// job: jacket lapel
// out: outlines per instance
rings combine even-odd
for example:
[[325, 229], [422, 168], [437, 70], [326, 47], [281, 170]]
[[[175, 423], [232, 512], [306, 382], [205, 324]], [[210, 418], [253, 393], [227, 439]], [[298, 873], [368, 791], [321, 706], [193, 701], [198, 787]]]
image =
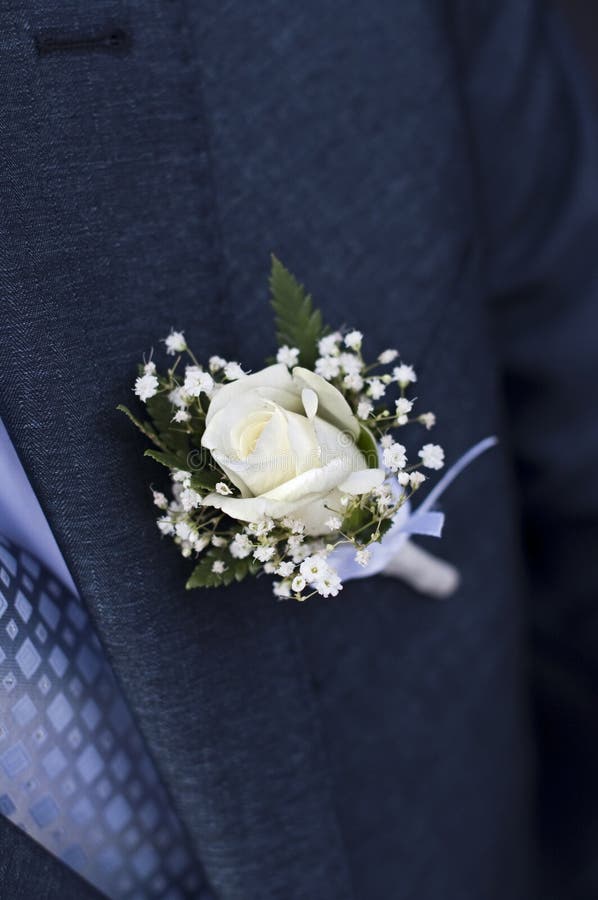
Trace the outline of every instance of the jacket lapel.
[[88, 31], [102, 18], [97, 4], [88, 27], [84, 7], [63, 7], [60, 22], [46, 14], [8, 23], [4, 39], [13, 66], [2, 72], [16, 101], [7, 132], [11, 177], [2, 208], [5, 295], [0, 343], [0, 411], [84, 601], [88, 604], [123, 687], [215, 888], [228, 898], [261, 898], [265, 884], [270, 895], [346, 898], [350, 896], [345, 863], [327, 785], [324, 760], [308, 682], [288, 608], [273, 604], [268, 583], [261, 582], [218, 593], [184, 593], [184, 565], [172, 547], [157, 536], [147, 484], [160, 476], [141, 456], [142, 443], [114, 407], [128, 397], [139, 356], [173, 325], [193, 329], [197, 353], [228, 352], [231, 340], [220, 306], [222, 285], [207, 157], [207, 137], [197, 92], [198, 78], [178, 15], [168, 4], [140, 4], [136, 16], [124, 16], [118, 4], [105, 3], [106, 19], [134, 32], [133, 50], [123, 54], [66, 52], [36, 56], [32, 36], [45, 28]]

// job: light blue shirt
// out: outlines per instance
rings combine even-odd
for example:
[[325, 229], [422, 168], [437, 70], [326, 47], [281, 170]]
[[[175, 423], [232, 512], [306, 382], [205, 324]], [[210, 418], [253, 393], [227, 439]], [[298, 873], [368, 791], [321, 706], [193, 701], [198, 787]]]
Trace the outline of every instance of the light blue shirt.
[[0, 532], [44, 563], [64, 585], [77, 594], [76, 589], [46, 518], [37, 499], [2, 420], [0, 418]]

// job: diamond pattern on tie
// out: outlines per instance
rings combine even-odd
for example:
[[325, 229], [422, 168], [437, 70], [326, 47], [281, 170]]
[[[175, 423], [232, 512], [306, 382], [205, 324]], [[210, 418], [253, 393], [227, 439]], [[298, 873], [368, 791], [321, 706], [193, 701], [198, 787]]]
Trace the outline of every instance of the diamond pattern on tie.
[[210, 898], [205, 882], [182, 829], [95, 634], [86, 608], [34, 559], [0, 536], [0, 812], [111, 898], [168, 898]]

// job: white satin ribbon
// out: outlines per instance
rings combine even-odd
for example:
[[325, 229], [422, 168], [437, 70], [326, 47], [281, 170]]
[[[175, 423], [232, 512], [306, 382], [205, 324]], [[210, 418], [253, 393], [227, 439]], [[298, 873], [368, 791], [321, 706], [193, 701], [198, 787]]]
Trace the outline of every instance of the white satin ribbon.
[[[477, 443], [452, 465], [416, 510], [412, 511], [410, 501], [405, 502], [394, 517], [392, 526], [381, 542], [370, 545], [370, 560], [366, 566], [359, 565], [355, 560], [355, 549], [347, 543], [337, 547], [327, 559], [338, 573], [342, 581], [364, 578], [379, 574], [402, 579], [420, 592], [436, 597], [445, 597], [454, 593], [459, 583], [459, 574], [455, 567], [411, 542], [408, 537], [415, 535], [441, 537], [445, 519], [444, 513], [431, 509], [449, 486], [474, 460], [497, 444], [497, 437], [491, 436]], [[402, 489], [396, 482], [395, 495], [399, 500]]]

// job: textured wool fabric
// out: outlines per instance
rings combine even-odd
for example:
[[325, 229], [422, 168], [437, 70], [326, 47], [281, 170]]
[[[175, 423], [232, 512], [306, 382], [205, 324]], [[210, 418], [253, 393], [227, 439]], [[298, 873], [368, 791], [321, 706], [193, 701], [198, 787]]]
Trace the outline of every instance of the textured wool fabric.
[[[578, 640], [595, 647], [588, 602], [595, 593], [587, 550], [575, 572], [559, 562], [553, 547], [590, 547], [598, 508], [593, 468], [598, 442], [591, 391], [598, 380], [590, 326], [596, 323], [596, 171], [595, 147], [569, 71], [536, 1], [372, 0], [365, 8], [349, 2], [119, 0], [11, 1], [0, 12], [1, 230], [0, 411], [210, 880], [221, 900], [478, 900], [531, 900], [535, 875], [534, 775], [526, 629], [528, 599], [542, 600], [544, 644], [554, 649], [570, 597], [576, 601], [568, 632], [571, 679], [576, 682]], [[440, 552], [462, 570], [459, 595], [445, 604], [424, 600], [400, 583], [380, 578], [349, 584], [337, 598], [300, 605], [273, 602], [267, 578], [216, 592], [184, 592], [185, 562], [157, 532], [147, 484], [163, 477], [142, 455], [143, 442], [114, 407], [129, 398], [137, 361], [173, 326], [183, 328], [200, 358], [215, 352], [256, 368], [274, 344], [265, 284], [272, 250], [308, 285], [330, 323], [345, 322], [365, 332], [372, 353], [396, 345], [418, 369], [421, 401], [439, 413], [441, 438], [450, 461], [486, 434], [499, 432], [502, 447], [476, 464], [446, 495], [447, 530]], [[526, 525], [553, 542], [549, 560], [536, 553], [524, 574], [518, 508], [523, 498]], [[17, 896], [14, 869], [0, 869], [0, 895]], [[32, 879], [55, 867], [37, 852], [31, 854]], [[563, 866], [563, 885], [559, 900], [572, 900], [572, 873]], [[41, 897], [65, 897], [60, 875]], [[518, 483], [512, 470], [512, 449], [521, 468]], [[582, 768], [574, 791], [589, 783]]]
[[56, 900], [61, 897], [70, 900], [101, 900], [102, 895], [73, 871], [51, 855], [4, 817], [0, 817], [0, 883], [1, 895], [12, 900]]

